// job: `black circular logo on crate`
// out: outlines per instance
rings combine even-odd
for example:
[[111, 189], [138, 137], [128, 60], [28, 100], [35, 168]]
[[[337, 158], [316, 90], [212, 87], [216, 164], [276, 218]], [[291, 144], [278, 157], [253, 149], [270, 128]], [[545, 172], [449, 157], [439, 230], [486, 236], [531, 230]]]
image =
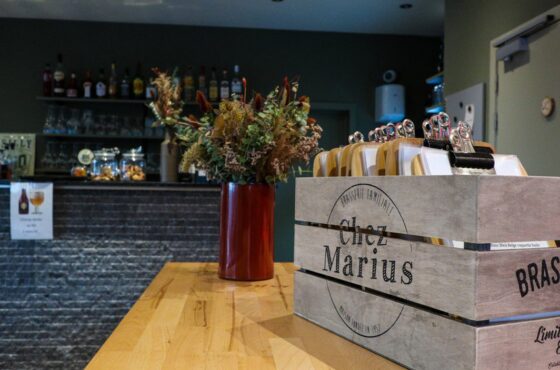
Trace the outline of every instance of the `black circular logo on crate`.
[[[339, 225], [340, 233], [336, 243], [342, 246], [341, 250], [365, 246], [366, 253], [362, 257], [367, 259], [357, 263], [347, 254], [343, 252], [338, 256], [340, 262], [343, 266], [341, 273], [346, 276], [356, 276], [363, 279], [377, 279], [381, 282], [389, 284], [412, 284], [412, 263], [408, 261], [399, 261], [384, 259], [382, 251], [390, 247], [390, 241], [382, 235], [387, 230], [403, 230], [407, 233], [406, 224], [399, 210], [387, 193], [378, 187], [370, 184], [357, 184], [346, 189], [336, 200], [329, 215], [328, 225]], [[380, 337], [392, 329], [400, 317], [404, 309], [404, 304], [372, 294], [368, 296], [367, 304], [362, 298], [365, 293], [359, 292], [349, 296], [347, 286], [334, 283], [325, 280], [328, 293], [333, 306], [341, 320], [351, 331], [360, 336], [370, 338]], [[375, 230], [375, 235], [356, 232], [360, 230]]]

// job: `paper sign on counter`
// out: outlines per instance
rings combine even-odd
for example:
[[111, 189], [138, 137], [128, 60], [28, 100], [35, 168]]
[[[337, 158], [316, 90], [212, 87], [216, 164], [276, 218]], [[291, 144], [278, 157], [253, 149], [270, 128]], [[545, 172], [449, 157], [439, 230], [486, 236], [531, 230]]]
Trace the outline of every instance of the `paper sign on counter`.
[[53, 183], [35, 183], [13, 182], [10, 187], [10, 207], [11, 239], [53, 239]]

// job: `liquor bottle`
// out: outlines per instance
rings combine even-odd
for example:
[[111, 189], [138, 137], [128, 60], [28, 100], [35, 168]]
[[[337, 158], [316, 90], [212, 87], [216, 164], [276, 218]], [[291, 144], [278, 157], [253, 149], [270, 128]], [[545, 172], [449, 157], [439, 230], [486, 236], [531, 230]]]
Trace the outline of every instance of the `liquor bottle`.
[[23, 215], [24, 214], [28, 214], [29, 212], [29, 202], [28, 198], [26, 194], [26, 190], [22, 189], [20, 197], [18, 203], [18, 213]]
[[111, 65], [111, 71], [109, 79], [108, 90], [108, 94], [110, 98], [114, 98], [117, 96], [118, 84], [118, 78], [116, 70], [116, 63], [113, 61]]
[[65, 96], [65, 78], [64, 67], [62, 61], [62, 54], [58, 54], [58, 60], [53, 77], [54, 80], [53, 85], [53, 92], [54, 96], [61, 96], [61, 97]]
[[120, 96], [123, 98], [129, 98], [130, 96], [130, 85], [129, 70], [130, 69], [126, 68], [125, 73], [122, 80], [121, 79], [120, 90]]
[[202, 92], [205, 96], [208, 96], [208, 93], [206, 84], [206, 80], [205, 67], [203, 66], [201, 66], [198, 78], [198, 90]]
[[187, 102], [192, 102], [194, 99], [194, 81], [192, 73], [192, 67], [188, 65], [186, 73], [183, 78], [183, 100]]
[[218, 86], [218, 81], [216, 75], [216, 69], [214, 66], [211, 71], [211, 77], [209, 83], [209, 100], [214, 102], [218, 100], [219, 95]]
[[225, 67], [222, 71], [222, 79], [220, 82], [220, 99], [222, 100], [226, 100], [230, 98], [230, 82], [228, 78], [228, 71]]
[[140, 98], [140, 99], [144, 98], [144, 81], [141, 72], [142, 70], [140, 62], [137, 66], [137, 71], [135, 76], [133, 80], [133, 94], [134, 98]]
[[157, 96], [157, 90], [153, 80], [153, 78], [150, 78], [149, 82], [146, 87], [145, 95], [146, 99], [151, 100], [155, 100]]
[[83, 97], [86, 98], [92, 98], [92, 91], [93, 83], [90, 70], [86, 70], [85, 75], [85, 77], [82, 85], [83, 89]]
[[242, 88], [242, 82], [240, 78], [240, 70], [239, 65], [235, 65], [234, 68], [234, 75], [231, 82], [231, 93], [236, 95], [239, 97], [243, 94]]
[[53, 75], [51, 69], [50, 63], [46, 63], [45, 68], [42, 74], [43, 86], [43, 96], [52, 96], [53, 92]]
[[78, 96], [78, 84], [77, 80], [76, 75], [73, 71], [70, 76], [68, 87], [66, 90], [66, 96], [72, 98], [74, 98]]
[[98, 81], [96, 84], [96, 97], [101, 98], [102, 98], [106, 97], [107, 91], [107, 86], [105, 81], [104, 70], [102, 67], [99, 71], [99, 76]]

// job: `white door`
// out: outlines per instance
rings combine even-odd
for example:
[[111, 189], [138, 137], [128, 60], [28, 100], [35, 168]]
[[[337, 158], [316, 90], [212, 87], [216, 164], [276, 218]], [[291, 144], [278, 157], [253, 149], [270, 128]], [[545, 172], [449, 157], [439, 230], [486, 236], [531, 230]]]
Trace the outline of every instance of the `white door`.
[[[560, 21], [546, 28], [528, 37], [529, 51], [515, 55], [510, 62], [495, 62], [495, 48], [491, 48], [491, 77], [489, 89], [490, 100], [488, 132], [490, 141], [496, 144], [498, 153], [517, 154], [530, 175], [560, 176], [560, 115], [558, 111], [560, 103]], [[555, 111], [548, 119], [541, 114], [541, 102], [546, 96], [554, 98], [556, 105]], [[544, 14], [555, 14], [555, 19], [560, 19], [560, 6]], [[499, 82], [498, 86], [497, 101], [495, 96], [496, 76]], [[497, 141], [495, 134], [495, 114], [497, 110]]]

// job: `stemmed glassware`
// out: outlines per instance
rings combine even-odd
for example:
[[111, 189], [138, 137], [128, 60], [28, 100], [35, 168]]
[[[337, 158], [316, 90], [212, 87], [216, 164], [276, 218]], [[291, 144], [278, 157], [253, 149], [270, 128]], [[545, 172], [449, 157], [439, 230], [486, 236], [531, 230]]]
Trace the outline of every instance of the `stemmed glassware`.
[[71, 135], [75, 135], [80, 134], [80, 124], [79, 113], [80, 113], [79, 109], [73, 108], [71, 111], [71, 116], [69, 120], [68, 120], [66, 124], [67, 130], [67, 134]]
[[59, 110], [58, 115], [55, 126], [54, 133], [59, 134], [65, 134], [66, 132], [66, 120], [67, 122], [66, 115], [66, 108], [64, 107], [60, 107]]
[[48, 142], [46, 148], [46, 150], [41, 160], [41, 164], [44, 169], [52, 169], [54, 166], [55, 161], [54, 156], [54, 144], [56, 144], [52, 142]]
[[43, 129], [43, 133], [47, 134], [51, 134], [55, 133], [56, 117], [56, 107], [52, 105], [49, 105], [47, 109], [47, 116], [46, 116], [44, 125]]
[[33, 214], [39, 214], [38, 209], [42, 204], [44, 201], [44, 192], [42, 191], [32, 191], [30, 195], [30, 200], [33, 206], [34, 206], [34, 210]]

